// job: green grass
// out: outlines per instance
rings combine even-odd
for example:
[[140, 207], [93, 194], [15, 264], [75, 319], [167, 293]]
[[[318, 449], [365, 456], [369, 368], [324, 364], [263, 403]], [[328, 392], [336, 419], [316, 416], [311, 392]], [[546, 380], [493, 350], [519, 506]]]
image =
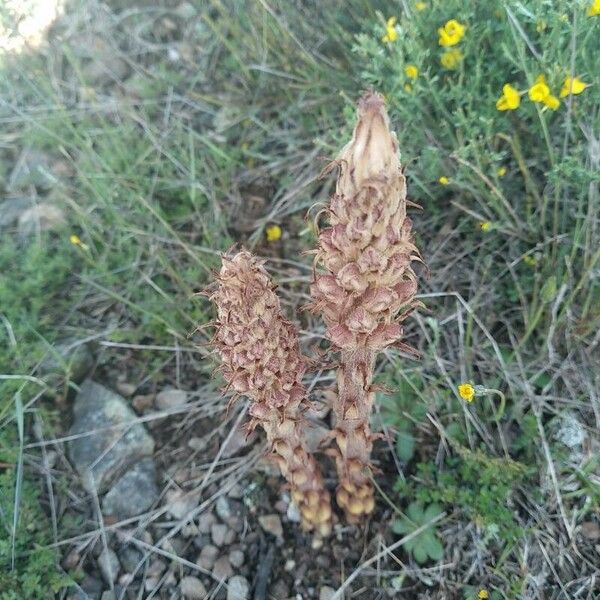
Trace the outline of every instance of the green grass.
[[[427, 2], [427, 9], [417, 12], [413, 1], [401, 4], [352, 0], [341, 11], [322, 4], [211, 1], [209, 8], [200, 3], [193, 27], [175, 20], [194, 49], [194, 60], [171, 62], [161, 49], [129, 39], [127, 18], [110, 34], [138, 71], [128, 89], [91, 90], [84, 62], [68, 39], [59, 48], [66, 82], [60, 85], [44, 51], [7, 58], [2, 68], [0, 117], [7, 129], [0, 172], [8, 174], [19, 149], [31, 146], [65, 162], [72, 176], [58, 182], [53, 193], [68, 218], [66, 226], [25, 243], [13, 234], [0, 238], [0, 374], [30, 378], [55, 341], [66, 336], [117, 343], [191, 346], [190, 333], [211, 318], [209, 306], [194, 294], [207, 283], [221, 251], [236, 240], [234, 201], [257, 187], [270, 201], [250, 233], [248, 242], [260, 252], [275, 253], [264, 241], [264, 227], [271, 222], [282, 224], [290, 260], [311, 244], [300, 218], [330, 191], [314, 179], [350, 136], [356, 99], [364, 88], [373, 87], [384, 94], [399, 138], [411, 198], [425, 209], [412, 212], [418, 242], [431, 273], [420, 283], [427, 309], [408, 326], [407, 338], [423, 355], [418, 363], [389, 356], [382, 362], [382, 381], [398, 393], [381, 402], [385, 426], [398, 432], [399, 505], [440, 503], [456, 522], [473, 523], [489, 561], [481, 573], [488, 586], [512, 598], [527, 592], [527, 580], [509, 581], [521, 561], [523, 539], [569, 539], [582, 521], [594, 518], [598, 503], [597, 459], [584, 456], [579, 463], [554, 434], [567, 412], [587, 426], [590, 440], [599, 425], [591, 354], [600, 320], [598, 205], [599, 58], [596, 45], [600, 17], [586, 17], [584, 2]], [[11, 451], [2, 462], [23, 465], [2, 473], [1, 558], [10, 561], [10, 539], [17, 539], [19, 586], [34, 599], [23, 577], [44, 571], [56, 557], [44, 550], [42, 563], [33, 548], [48, 546], [50, 525], [29, 531], [23, 524], [27, 511], [39, 511], [39, 475], [33, 450]], [[56, 412], [34, 380], [0, 380], [0, 446], [18, 447], [17, 417], [24, 417], [25, 437], [29, 440], [34, 411], [41, 415], [51, 434]], [[527, 100], [526, 89], [543, 72], [555, 95], [571, 69], [591, 86], [578, 96], [564, 99], [555, 113]], [[455, 72], [442, 68], [436, 29], [452, 17], [468, 26], [458, 46], [465, 57]], [[503, 419], [496, 421], [497, 396], [480, 395], [468, 406], [456, 394], [457, 383], [468, 381], [506, 395]], [[134, 358], [138, 376], [160, 382], [170, 367], [149, 352]], [[518, 110], [499, 113], [495, 105], [505, 82], [524, 92]], [[213, 365], [189, 359], [184, 366], [191, 382], [205, 378]], [[383, 45], [386, 18], [399, 15], [399, 39]], [[119, 361], [119, 349], [103, 349], [100, 367]], [[19, 502], [14, 502], [17, 470], [25, 474]], [[403, 67], [416, 64], [419, 76], [409, 80]], [[294, 282], [284, 286], [291, 295], [307, 291]], [[11, 505], [21, 512], [14, 537]], [[85, 246], [72, 245], [69, 235], [77, 234]], [[566, 566], [558, 578], [576, 577]], [[16, 411], [18, 396], [26, 410]]]

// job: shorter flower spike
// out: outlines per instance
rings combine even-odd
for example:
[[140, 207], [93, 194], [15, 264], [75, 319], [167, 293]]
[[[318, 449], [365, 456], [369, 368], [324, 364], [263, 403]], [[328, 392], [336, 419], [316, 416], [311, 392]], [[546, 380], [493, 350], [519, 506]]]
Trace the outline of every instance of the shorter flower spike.
[[262, 263], [247, 251], [242, 251], [232, 256], [224, 256], [218, 278], [218, 287], [210, 297], [215, 302], [217, 310], [216, 332], [212, 342], [222, 358], [224, 379], [235, 392], [248, 396], [252, 401], [249, 411], [252, 418], [250, 427], [263, 426], [275, 460], [290, 486], [292, 499], [298, 506], [305, 529], [315, 531], [321, 537], [329, 536], [332, 528], [332, 514], [329, 494], [325, 488], [318, 465], [304, 443], [302, 411], [307, 392], [301, 381], [306, 368], [306, 360], [300, 352], [296, 330], [292, 324], [283, 317], [279, 300], [274, 291], [274, 287]]

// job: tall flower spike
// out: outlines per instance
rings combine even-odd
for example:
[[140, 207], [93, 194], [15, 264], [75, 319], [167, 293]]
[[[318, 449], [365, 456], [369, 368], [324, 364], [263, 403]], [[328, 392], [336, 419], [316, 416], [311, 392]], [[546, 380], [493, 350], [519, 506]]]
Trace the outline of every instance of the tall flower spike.
[[374, 398], [372, 382], [374, 364], [377, 353], [395, 344], [401, 346], [402, 322], [417, 305], [415, 298], [417, 283], [411, 262], [420, 259], [418, 250], [412, 242], [411, 221], [406, 215], [406, 182], [400, 167], [397, 138], [390, 128], [382, 96], [368, 92], [358, 102], [358, 119], [351, 141], [344, 147], [335, 163], [339, 168], [336, 190], [328, 210], [329, 226], [320, 233], [315, 261], [325, 268], [326, 273], [316, 273], [311, 290], [312, 299], [311, 310], [322, 313], [327, 329], [327, 335], [340, 358], [337, 374], [338, 393], [333, 407], [336, 420], [334, 435], [338, 447], [334, 450], [340, 484], [336, 496], [350, 522], [357, 522], [374, 509], [370, 459], [373, 438], [368, 424]]
[[267, 272], [259, 261], [248, 252], [242, 251], [232, 257], [223, 257], [217, 289], [211, 296], [217, 307], [217, 327], [213, 342], [222, 359], [224, 379], [236, 393], [248, 396], [253, 401], [249, 410], [252, 419], [249, 427], [263, 426], [275, 460], [291, 488], [291, 496], [301, 512], [304, 529], [316, 531], [317, 535], [325, 537], [331, 533], [332, 515], [329, 492], [325, 489], [319, 467], [303, 441], [302, 409], [306, 396], [306, 390], [301, 381], [306, 368], [306, 360], [299, 350], [297, 334], [293, 325], [283, 317], [279, 301]]

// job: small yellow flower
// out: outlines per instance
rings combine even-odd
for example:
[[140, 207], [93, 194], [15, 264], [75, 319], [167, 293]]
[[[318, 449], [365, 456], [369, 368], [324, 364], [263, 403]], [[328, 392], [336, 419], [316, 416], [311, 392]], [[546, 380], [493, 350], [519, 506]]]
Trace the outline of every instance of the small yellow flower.
[[567, 14], [562, 14], [559, 16], [559, 20], [562, 22], [567, 23], [569, 22], [569, 18]]
[[414, 65], [413, 64], [409, 64], [405, 66], [404, 71], [407, 77], [411, 78], [412, 79], [416, 79], [418, 76], [419, 72], [418, 68]]
[[83, 249], [84, 250], [88, 250], [88, 246], [84, 243], [82, 241], [78, 235], [74, 234], [70, 235], [69, 240], [72, 245], [77, 246]]
[[484, 221], [480, 223], [480, 227], [481, 231], [486, 232], [490, 231], [492, 225], [490, 221]]
[[278, 225], [274, 224], [266, 228], [266, 238], [268, 242], [274, 242], [279, 240], [282, 236], [282, 228]]
[[501, 178], [505, 176], [507, 172], [507, 168], [504, 166], [502, 166], [497, 169], [497, 173], [498, 177], [502, 177]]
[[438, 41], [440, 46], [446, 47], [458, 44], [465, 34], [466, 27], [455, 19], [448, 20], [444, 26], [438, 29], [439, 39]]
[[587, 16], [592, 17], [590, 16], [595, 16], [600, 15], [600, 0], [593, 0], [592, 4], [589, 7], [587, 11]]
[[458, 392], [460, 397], [467, 402], [472, 402], [475, 396], [475, 390], [472, 385], [468, 383], [458, 385]]
[[416, 2], [414, 6], [415, 6], [416, 11], [420, 11], [419, 12], [424, 10], [428, 7], [427, 3], [419, 1], [420, 2]]
[[444, 186], [449, 184], [450, 183], [450, 179], [446, 176], [441, 176], [438, 180], [439, 183]]
[[485, 589], [480, 589], [478, 593], [478, 599], [481, 600], [488, 600], [489, 596], [489, 594], [487, 590]]
[[559, 108], [560, 104], [560, 100], [556, 97], [550, 94], [543, 99], [543, 104], [552, 110], [555, 110]]
[[443, 53], [440, 58], [440, 62], [443, 67], [449, 70], [457, 69], [463, 59], [463, 55], [460, 49], [454, 48]]
[[397, 21], [397, 17], [390, 17], [386, 23], [386, 34], [382, 38], [383, 43], [390, 43], [396, 41], [398, 37], [398, 33], [395, 27]]
[[404, 86], [404, 90], [408, 93], [412, 93], [413, 88], [411, 84], [407, 83]]
[[580, 79], [576, 77], [572, 78], [571, 77], [567, 77], [564, 82], [559, 94], [561, 98], [568, 96], [570, 94], [577, 95], [583, 92], [590, 85], [585, 83]]
[[509, 84], [505, 84], [502, 89], [503, 93], [501, 97], [497, 100], [496, 105], [497, 110], [502, 111], [510, 110], [514, 110], [518, 108], [520, 104], [520, 95], [517, 89]]
[[537, 264], [537, 262], [536, 258], [532, 255], [528, 255], [523, 258], [523, 262], [528, 266], [533, 267]]
[[538, 21], [536, 25], [536, 31], [539, 33], [541, 33], [546, 29], [547, 25], [545, 21], [541, 20], [542, 21]]
[[550, 89], [547, 85], [544, 74], [538, 76], [533, 85], [529, 88], [528, 95], [531, 100], [538, 103], [543, 102], [546, 97], [550, 95]]

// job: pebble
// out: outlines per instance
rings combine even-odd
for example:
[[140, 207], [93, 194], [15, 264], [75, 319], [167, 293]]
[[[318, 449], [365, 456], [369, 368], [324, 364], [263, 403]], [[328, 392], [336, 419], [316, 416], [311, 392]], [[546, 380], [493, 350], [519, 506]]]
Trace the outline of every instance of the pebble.
[[301, 520], [301, 514], [298, 508], [295, 503], [291, 502], [288, 507], [286, 514], [288, 521], [293, 522], [299, 523]]
[[227, 497], [223, 495], [218, 498], [215, 506], [215, 510], [218, 516], [221, 520], [226, 521], [232, 516], [232, 511]]
[[182, 595], [186, 598], [192, 600], [203, 600], [207, 595], [207, 591], [203, 583], [197, 577], [189, 576], [181, 578], [180, 585], [180, 590]]
[[204, 512], [198, 516], [198, 531], [201, 533], [210, 533], [212, 525], [216, 523], [217, 520], [215, 516], [212, 512]]
[[187, 394], [184, 390], [170, 389], [168, 390], [164, 390], [158, 393], [155, 400], [156, 407], [160, 410], [170, 410], [186, 404], [187, 400]]
[[245, 560], [244, 551], [237, 549], [232, 549], [229, 554], [229, 561], [232, 566], [236, 568], [240, 568], [244, 564]]
[[106, 582], [109, 584], [115, 582], [118, 576], [120, 568], [120, 564], [116, 554], [111, 548], [105, 548], [98, 557], [98, 565], [101, 573]]
[[218, 558], [215, 563], [212, 572], [213, 576], [220, 580], [225, 580], [233, 575], [233, 571], [228, 559], [226, 556]]
[[227, 600], [248, 600], [250, 591], [250, 585], [246, 578], [242, 576], [234, 576], [229, 579], [228, 583]]
[[116, 388], [119, 393], [124, 396], [132, 396], [135, 392], [137, 388], [136, 385], [125, 381], [118, 381], [116, 384]]
[[238, 484], [234, 484], [229, 491], [227, 495], [231, 498], [234, 499], [238, 499], [238, 500], [243, 498], [244, 492], [243, 488]]
[[323, 586], [320, 588], [319, 595], [319, 600], [331, 600], [333, 597], [335, 593], [335, 589], [332, 588], [328, 586]]
[[274, 536], [281, 539], [283, 536], [283, 529], [280, 517], [276, 514], [271, 514], [267, 515], [263, 515], [258, 518], [260, 525], [265, 532], [269, 533]]
[[176, 519], [179, 520], [185, 517], [198, 506], [200, 498], [199, 494], [191, 492], [186, 492], [182, 490], [168, 490], [166, 496], [167, 511]]
[[221, 547], [225, 544], [229, 529], [227, 525], [216, 523], [211, 526], [211, 538], [215, 546]]
[[269, 594], [273, 597], [274, 600], [286, 600], [289, 598], [290, 594], [289, 588], [287, 584], [283, 579], [279, 579], [273, 584], [269, 590]]
[[131, 573], [136, 569], [140, 561], [142, 560], [143, 554], [139, 549], [131, 545], [129, 545], [122, 548], [119, 552], [119, 559], [122, 566], [125, 571]]
[[209, 544], [202, 548], [196, 562], [198, 566], [209, 571], [213, 568], [219, 554], [218, 548], [214, 546]]

